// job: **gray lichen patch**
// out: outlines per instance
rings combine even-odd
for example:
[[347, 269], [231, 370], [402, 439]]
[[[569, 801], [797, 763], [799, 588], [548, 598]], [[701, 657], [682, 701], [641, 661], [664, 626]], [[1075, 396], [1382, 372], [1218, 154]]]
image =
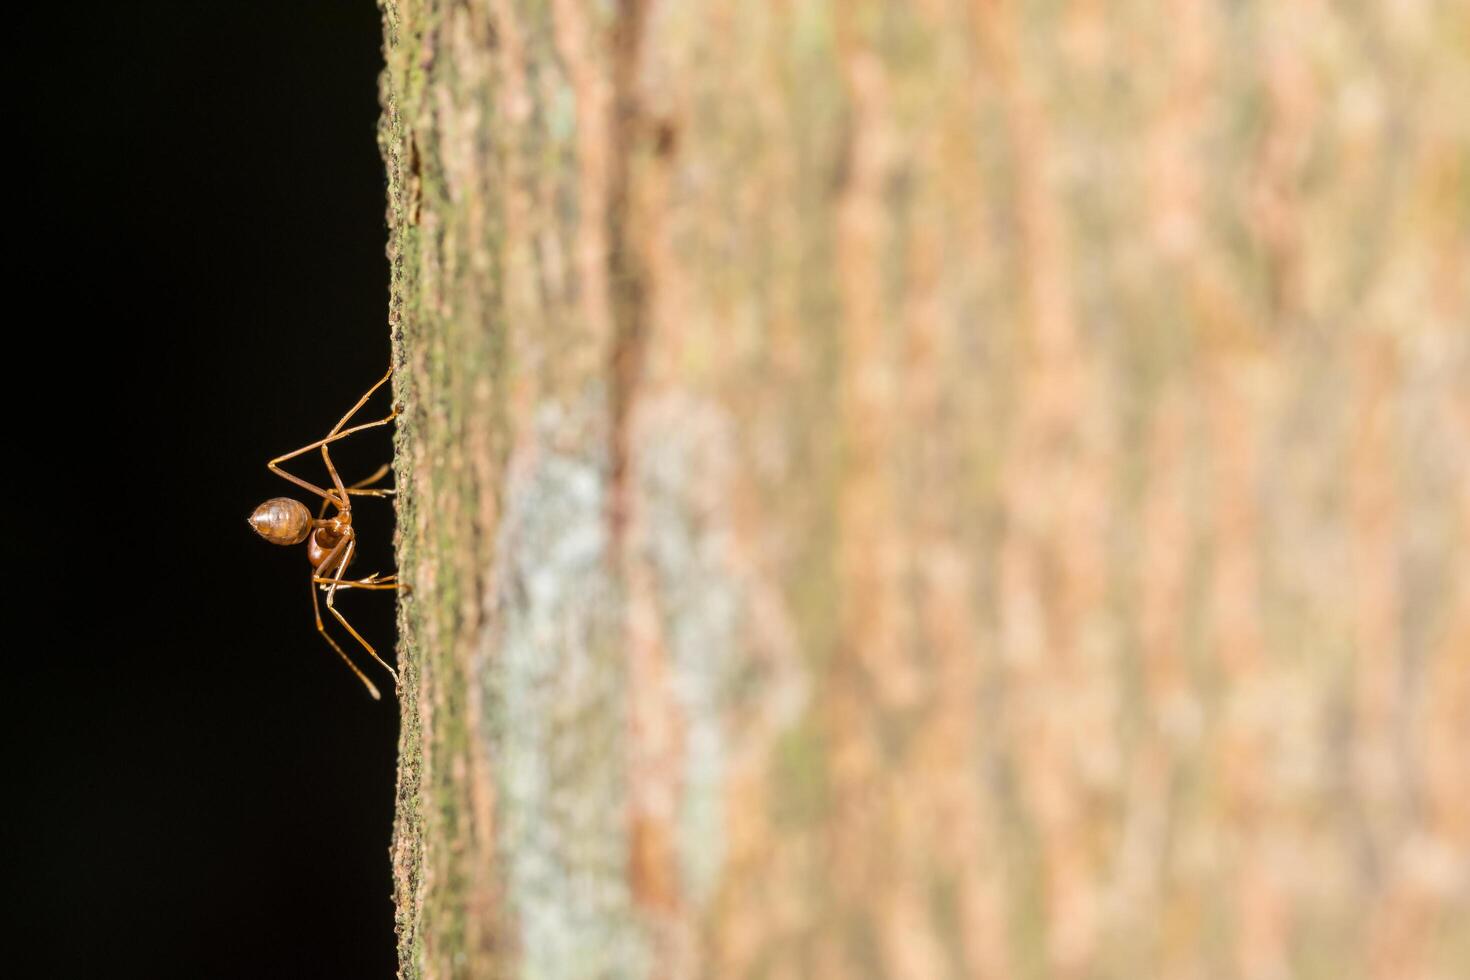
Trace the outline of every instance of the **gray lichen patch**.
[[[668, 425], [676, 416], [665, 413], [644, 413], [638, 440], [639, 535], [634, 543], [639, 558], [651, 565], [670, 668], [670, 691], [683, 719], [682, 757], [679, 774], [682, 790], [677, 817], [678, 856], [683, 887], [693, 901], [703, 904], [711, 897], [724, 855], [723, 794], [728, 752], [725, 712], [731, 673], [738, 666], [740, 587], [731, 572], [729, 529], [710, 493], [700, 493], [700, 483], [709, 484], [719, 457], [727, 452], [728, 436], [711, 425]], [[686, 422], [711, 422], [708, 412], [684, 418]]]
[[742, 764], [761, 766], [778, 738], [799, 718], [806, 705], [809, 684], [799, 664], [790, 613], [754, 567], [734, 517], [742, 490], [735, 462], [738, 431], [716, 403], [667, 394], [646, 400], [634, 416], [634, 529], [627, 546], [632, 560], [646, 568], [660, 638], [668, 663], [666, 693], [681, 733], [676, 770], [675, 840], [682, 898], [696, 910], [706, 910], [718, 891], [728, 846], [731, 769]]
[[491, 715], [487, 736], [495, 765], [502, 812], [500, 837], [506, 864], [511, 917], [516, 921], [524, 977], [630, 977], [644, 975], [644, 949], [632, 918], [626, 872], [628, 844], [623, 820], [625, 767], [620, 751], [626, 722], [617, 598], [607, 521], [608, 467], [604, 442], [566, 441], [568, 418], [553, 405], [539, 412], [530, 441], [512, 453], [502, 524], [496, 547], [497, 585], [492, 597], [494, 629], [483, 638], [483, 656], [495, 665], [482, 674]]

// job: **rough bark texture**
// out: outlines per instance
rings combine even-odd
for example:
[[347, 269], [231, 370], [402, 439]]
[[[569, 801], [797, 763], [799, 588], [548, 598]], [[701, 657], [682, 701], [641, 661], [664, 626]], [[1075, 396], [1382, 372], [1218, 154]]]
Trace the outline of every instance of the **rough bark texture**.
[[386, 0], [382, 140], [390, 192], [402, 572], [417, 590], [402, 606], [402, 756], [394, 866], [405, 977], [1437, 977], [1470, 976], [1470, 9], [1465, 3], [1135, 3]]

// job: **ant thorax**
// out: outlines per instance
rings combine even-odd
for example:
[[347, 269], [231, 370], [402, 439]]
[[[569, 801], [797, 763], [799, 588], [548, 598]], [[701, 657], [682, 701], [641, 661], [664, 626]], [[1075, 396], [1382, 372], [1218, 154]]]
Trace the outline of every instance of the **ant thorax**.
[[344, 521], [340, 517], [327, 526], [319, 527], [312, 533], [308, 542], [307, 556], [312, 567], [319, 568], [322, 564], [340, 544], [343, 534], [350, 525], [350, 520]]

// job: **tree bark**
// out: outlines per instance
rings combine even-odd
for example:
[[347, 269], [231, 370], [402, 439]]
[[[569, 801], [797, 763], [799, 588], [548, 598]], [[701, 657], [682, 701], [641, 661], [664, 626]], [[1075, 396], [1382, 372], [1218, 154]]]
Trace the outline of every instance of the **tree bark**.
[[1470, 133], [1470, 23], [1464, 3], [1316, 5], [1188, 0], [1162, 11], [1148, 4], [382, 0], [386, 38], [381, 140], [388, 171], [398, 430], [400, 570], [415, 592], [401, 603], [401, 764], [393, 858], [402, 974], [407, 977], [1445, 977], [1470, 975]]

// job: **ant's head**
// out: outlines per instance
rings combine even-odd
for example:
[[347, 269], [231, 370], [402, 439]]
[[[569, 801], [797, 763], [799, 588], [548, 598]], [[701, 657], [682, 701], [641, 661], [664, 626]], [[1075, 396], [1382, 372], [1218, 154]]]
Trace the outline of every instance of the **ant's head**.
[[247, 520], [250, 526], [265, 540], [278, 545], [295, 545], [305, 540], [312, 529], [312, 518], [306, 506], [292, 498], [278, 497], [266, 501], [257, 507]]

